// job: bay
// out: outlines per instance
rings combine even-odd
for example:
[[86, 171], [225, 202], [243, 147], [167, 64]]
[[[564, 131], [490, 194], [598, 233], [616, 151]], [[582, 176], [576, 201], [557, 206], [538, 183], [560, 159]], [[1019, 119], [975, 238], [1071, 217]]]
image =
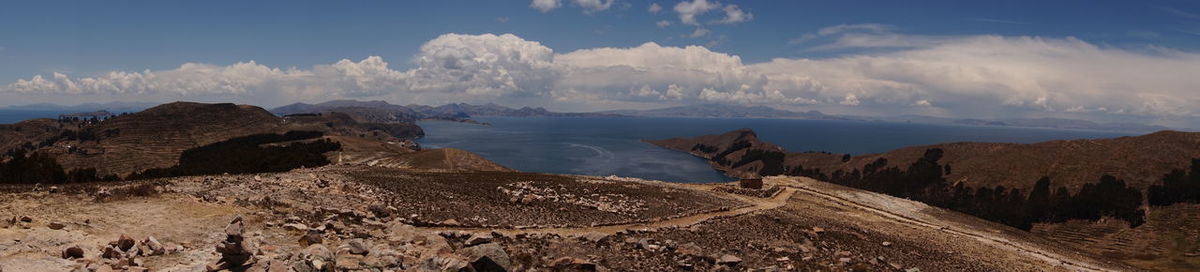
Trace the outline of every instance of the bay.
[[790, 151], [820, 151], [857, 155], [883, 152], [907, 146], [965, 141], [1030, 143], [1053, 140], [1087, 138], [1107, 138], [1131, 135], [1117, 132], [1028, 128], [940, 125], [863, 121], [775, 119], [671, 118], [611, 118], [607, 117], [571, 118], [545, 117], [485, 117], [474, 119], [492, 124], [491, 126], [445, 121], [422, 121], [418, 123], [427, 135], [417, 142], [427, 148], [456, 148], [474, 152], [503, 165], [522, 171], [551, 173], [633, 177], [678, 182], [714, 182], [731, 180], [709, 166], [704, 160], [685, 153], [665, 149], [642, 142], [641, 139], [660, 139], [720, 133], [741, 128], [752, 128], [762, 140], [781, 146]]

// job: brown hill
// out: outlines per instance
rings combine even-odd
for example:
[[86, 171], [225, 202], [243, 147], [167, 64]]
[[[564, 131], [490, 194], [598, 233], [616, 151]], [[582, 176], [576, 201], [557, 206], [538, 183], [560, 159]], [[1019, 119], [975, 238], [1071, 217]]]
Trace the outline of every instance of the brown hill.
[[[1002, 185], [1008, 188], [1017, 188], [1027, 192], [1043, 176], [1049, 176], [1054, 187], [1065, 186], [1074, 191], [1084, 184], [1097, 182], [1102, 175], [1111, 175], [1124, 180], [1131, 186], [1144, 191], [1172, 169], [1185, 169], [1193, 158], [1200, 158], [1200, 133], [1169, 131], [1163, 131], [1145, 135], [1105, 139], [1086, 139], [1051, 141], [1031, 144], [964, 142], [908, 147], [882, 153], [847, 157], [842, 154], [816, 153], [786, 153], [785, 168], [792, 169], [801, 167], [810, 170], [817, 169], [827, 176], [839, 170], [849, 172], [881, 159], [886, 159], [889, 166], [906, 167], [922, 156], [926, 150], [936, 148], [945, 151], [939, 163], [950, 166], [951, 170], [945, 177], [950, 182], [960, 182], [969, 187]], [[738, 162], [747, 151], [752, 149], [783, 150], [779, 147], [760, 141], [752, 130], [742, 129], [716, 135], [707, 135], [694, 138], [679, 138], [663, 140], [647, 140], [649, 143], [711, 159], [724, 152], [726, 161]], [[758, 175], [763, 166], [760, 161], [737, 166], [727, 165], [714, 165], [731, 176], [740, 177]], [[730, 151], [729, 147], [739, 142], [747, 143], [754, 148]]]
[[[961, 142], [903, 148], [884, 153], [855, 156], [824, 153], [780, 153], [778, 147], [760, 141], [752, 131], [743, 129], [718, 135], [708, 135], [689, 139], [679, 138], [646, 142], [707, 158], [717, 168], [732, 176], [787, 175], [818, 177], [824, 180], [925, 202], [1031, 231], [1037, 235], [1071, 245], [1083, 251], [1100, 254], [1145, 268], [1170, 271], [1194, 271], [1200, 263], [1192, 260], [1200, 252], [1196, 204], [1182, 203], [1164, 206], [1147, 206], [1148, 187], [1161, 184], [1165, 174], [1174, 169], [1187, 169], [1193, 158], [1200, 158], [1200, 133], [1165, 131], [1139, 136], [1108, 139], [1051, 141], [1031, 144]], [[1050, 188], [1066, 187], [1068, 190], [1054, 190], [1052, 200], [1045, 186], [1039, 194], [1035, 187], [1041, 177], [1049, 177]]]
[[118, 116], [100, 121], [87, 121], [40, 119], [0, 127], [0, 147], [9, 150], [25, 146], [25, 150], [51, 155], [66, 169], [96, 168], [100, 175], [114, 174], [123, 177], [146, 169], [170, 167], [177, 163], [183, 151], [194, 148], [248, 135], [294, 131], [315, 131], [330, 135], [339, 135], [369, 139], [374, 141], [395, 143], [403, 149], [416, 149], [411, 140], [423, 135], [422, 129], [411, 122], [372, 123], [360, 122], [348, 114], [335, 112], [297, 116], [279, 117], [259, 107], [246, 105], [176, 102], [153, 107], [137, 113]]

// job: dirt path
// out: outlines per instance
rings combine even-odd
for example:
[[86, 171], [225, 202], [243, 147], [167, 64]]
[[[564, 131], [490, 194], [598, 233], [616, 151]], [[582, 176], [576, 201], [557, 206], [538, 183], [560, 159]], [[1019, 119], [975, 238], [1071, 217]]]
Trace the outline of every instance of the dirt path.
[[1004, 238], [983, 235], [971, 232], [957, 230], [941, 225], [924, 221], [910, 216], [881, 209], [860, 203], [854, 200], [828, 193], [802, 185], [807, 181], [794, 181], [799, 184], [787, 186], [801, 193], [806, 194], [846, 206], [868, 212], [902, 223], [909, 225], [929, 228], [933, 230], [974, 239], [999, 248], [1004, 248], [1045, 262], [1049, 264], [1062, 266], [1073, 271], [1117, 271], [1098, 267], [1090, 264], [1077, 263], [1062, 256], [1042, 250], [1031, 249]]
[[588, 234], [599, 234], [610, 235], [629, 230], [652, 229], [671, 227], [688, 227], [711, 219], [736, 216], [766, 210], [774, 209], [785, 205], [787, 201], [796, 191], [795, 189], [787, 188], [771, 198], [758, 198], [732, 194], [728, 195], [751, 205], [731, 210], [696, 214], [659, 221], [638, 223], [610, 225], [587, 227], [543, 228], [507, 229], [460, 227], [425, 227], [424, 229], [439, 231], [465, 231], [469, 232], [480, 231], [494, 231], [506, 235], [529, 234], [535, 233], [552, 234], [563, 236], [576, 236]]

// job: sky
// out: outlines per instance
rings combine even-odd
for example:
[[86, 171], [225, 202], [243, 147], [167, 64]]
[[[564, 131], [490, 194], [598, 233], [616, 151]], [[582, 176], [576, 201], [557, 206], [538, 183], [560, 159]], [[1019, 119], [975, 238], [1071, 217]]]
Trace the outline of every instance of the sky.
[[784, 109], [860, 115], [923, 115], [964, 118], [1019, 118], [1062, 117], [1107, 122], [1131, 122], [1197, 128], [1200, 120], [1200, 1], [650, 1], [614, 0], [438, 1], [0, 1], [0, 106], [49, 103], [201, 101], [253, 104], [266, 107], [336, 99], [385, 100], [396, 104], [495, 103], [511, 106], [540, 106], [559, 111], [641, 109], [703, 104], [765, 105]]

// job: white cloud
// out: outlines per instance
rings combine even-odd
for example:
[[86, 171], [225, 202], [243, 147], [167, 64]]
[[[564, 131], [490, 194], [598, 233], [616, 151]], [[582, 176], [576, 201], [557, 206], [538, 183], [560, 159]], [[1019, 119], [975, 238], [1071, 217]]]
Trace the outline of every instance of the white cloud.
[[724, 11], [726, 15], [723, 19], [712, 22], [719, 24], [730, 24], [744, 22], [748, 21], [753, 19], [753, 15], [750, 13], [742, 11], [737, 5], [731, 5], [724, 6]]
[[610, 8], [614, 2], [614, 0], [574, 0], [575, 4], [583, 8], [585, 13], [592, 13], [606, 10]]
[[712, 32], [710, 30], [701, 27], [697, 27], [691, 34], [687, 35], [687, 37], [692, 38], [697, 38], [701, 37], [706, 36]]
[[894, 27], [889, 25], [877, 24], [843, 24], [833, 26], [825, 27], [818, 30], [817, 34], [821, 36], [825, 36], [849, 32], [863, 32], [880, 33], [893, 31]]
[[681, 23], [692, 25], [700, 25], [699, 21], [695, 18], [698, 16], [706, 13], [712, 10], [719, 9], [721, 5], [715, 2], [710, 3], [705, 0], [692, 0], [691, 2], [685, 1], [680, 2], [674, 6], [674, 11], [678, 13], [680, 18]]
[[663, 28], [671, 25], [671, 22], [666, 20], [661, 20], [657, 22], [656, 21], [656, 26]]
[[530, 7], [540, 11], [541, 12], [545, 13], [561, 7], [561, 0], [532, 0]]
[[662, 7], [657, 3], [651, 3], [647, 9], [648, 12], [654, 14], [656, 14], [662, 10]]
[[740, 57], [699, 46], [672, 47], [651, 43], [625, 48], [592, 48], [557, 54], [547, 46], [512, 35], [477, 35], [445, 34], [425, 43], [413, 58], [411, 70], [393, 70], [381, 57], [368, 57], [358, 61], [344, 60], [305, 69], [280, 69], [249, 61], [224, 66], [190, 63], [166, 71], [112, 72], [86, 77], [75, 77], [60, 73], [36, 76], [0, 87], [3, 97], [155, 97], [162, 101], [187, 100], [198, 97], [275, 105], [301, 100], [312, 101], [342, 98], [383, 98], [399, 103], [490, 102], [535, 105], [551, 104], [614, 107], [629, 105], [708, 103], [764, 104], [777, 106], [808, 105], [825, 109], [911, 111], [926, 110], [960, 116], [1002, 116], [1035, 113], [1110, 114], [1168, 117], [1200, 117], [1200, 77], [1193, 75], [1200, 70], [1200, 53], [1172, 50], [1134, 51], [1106, 47], [1071, 38], [983, 36], [937, 37], [937, 42], [913, 42], [923, 37], [901, 36], [886, 38], [909, 46], [887, 51], [852, 54], [818, 59], [779, 58], [760, 63], [744, 63]]

